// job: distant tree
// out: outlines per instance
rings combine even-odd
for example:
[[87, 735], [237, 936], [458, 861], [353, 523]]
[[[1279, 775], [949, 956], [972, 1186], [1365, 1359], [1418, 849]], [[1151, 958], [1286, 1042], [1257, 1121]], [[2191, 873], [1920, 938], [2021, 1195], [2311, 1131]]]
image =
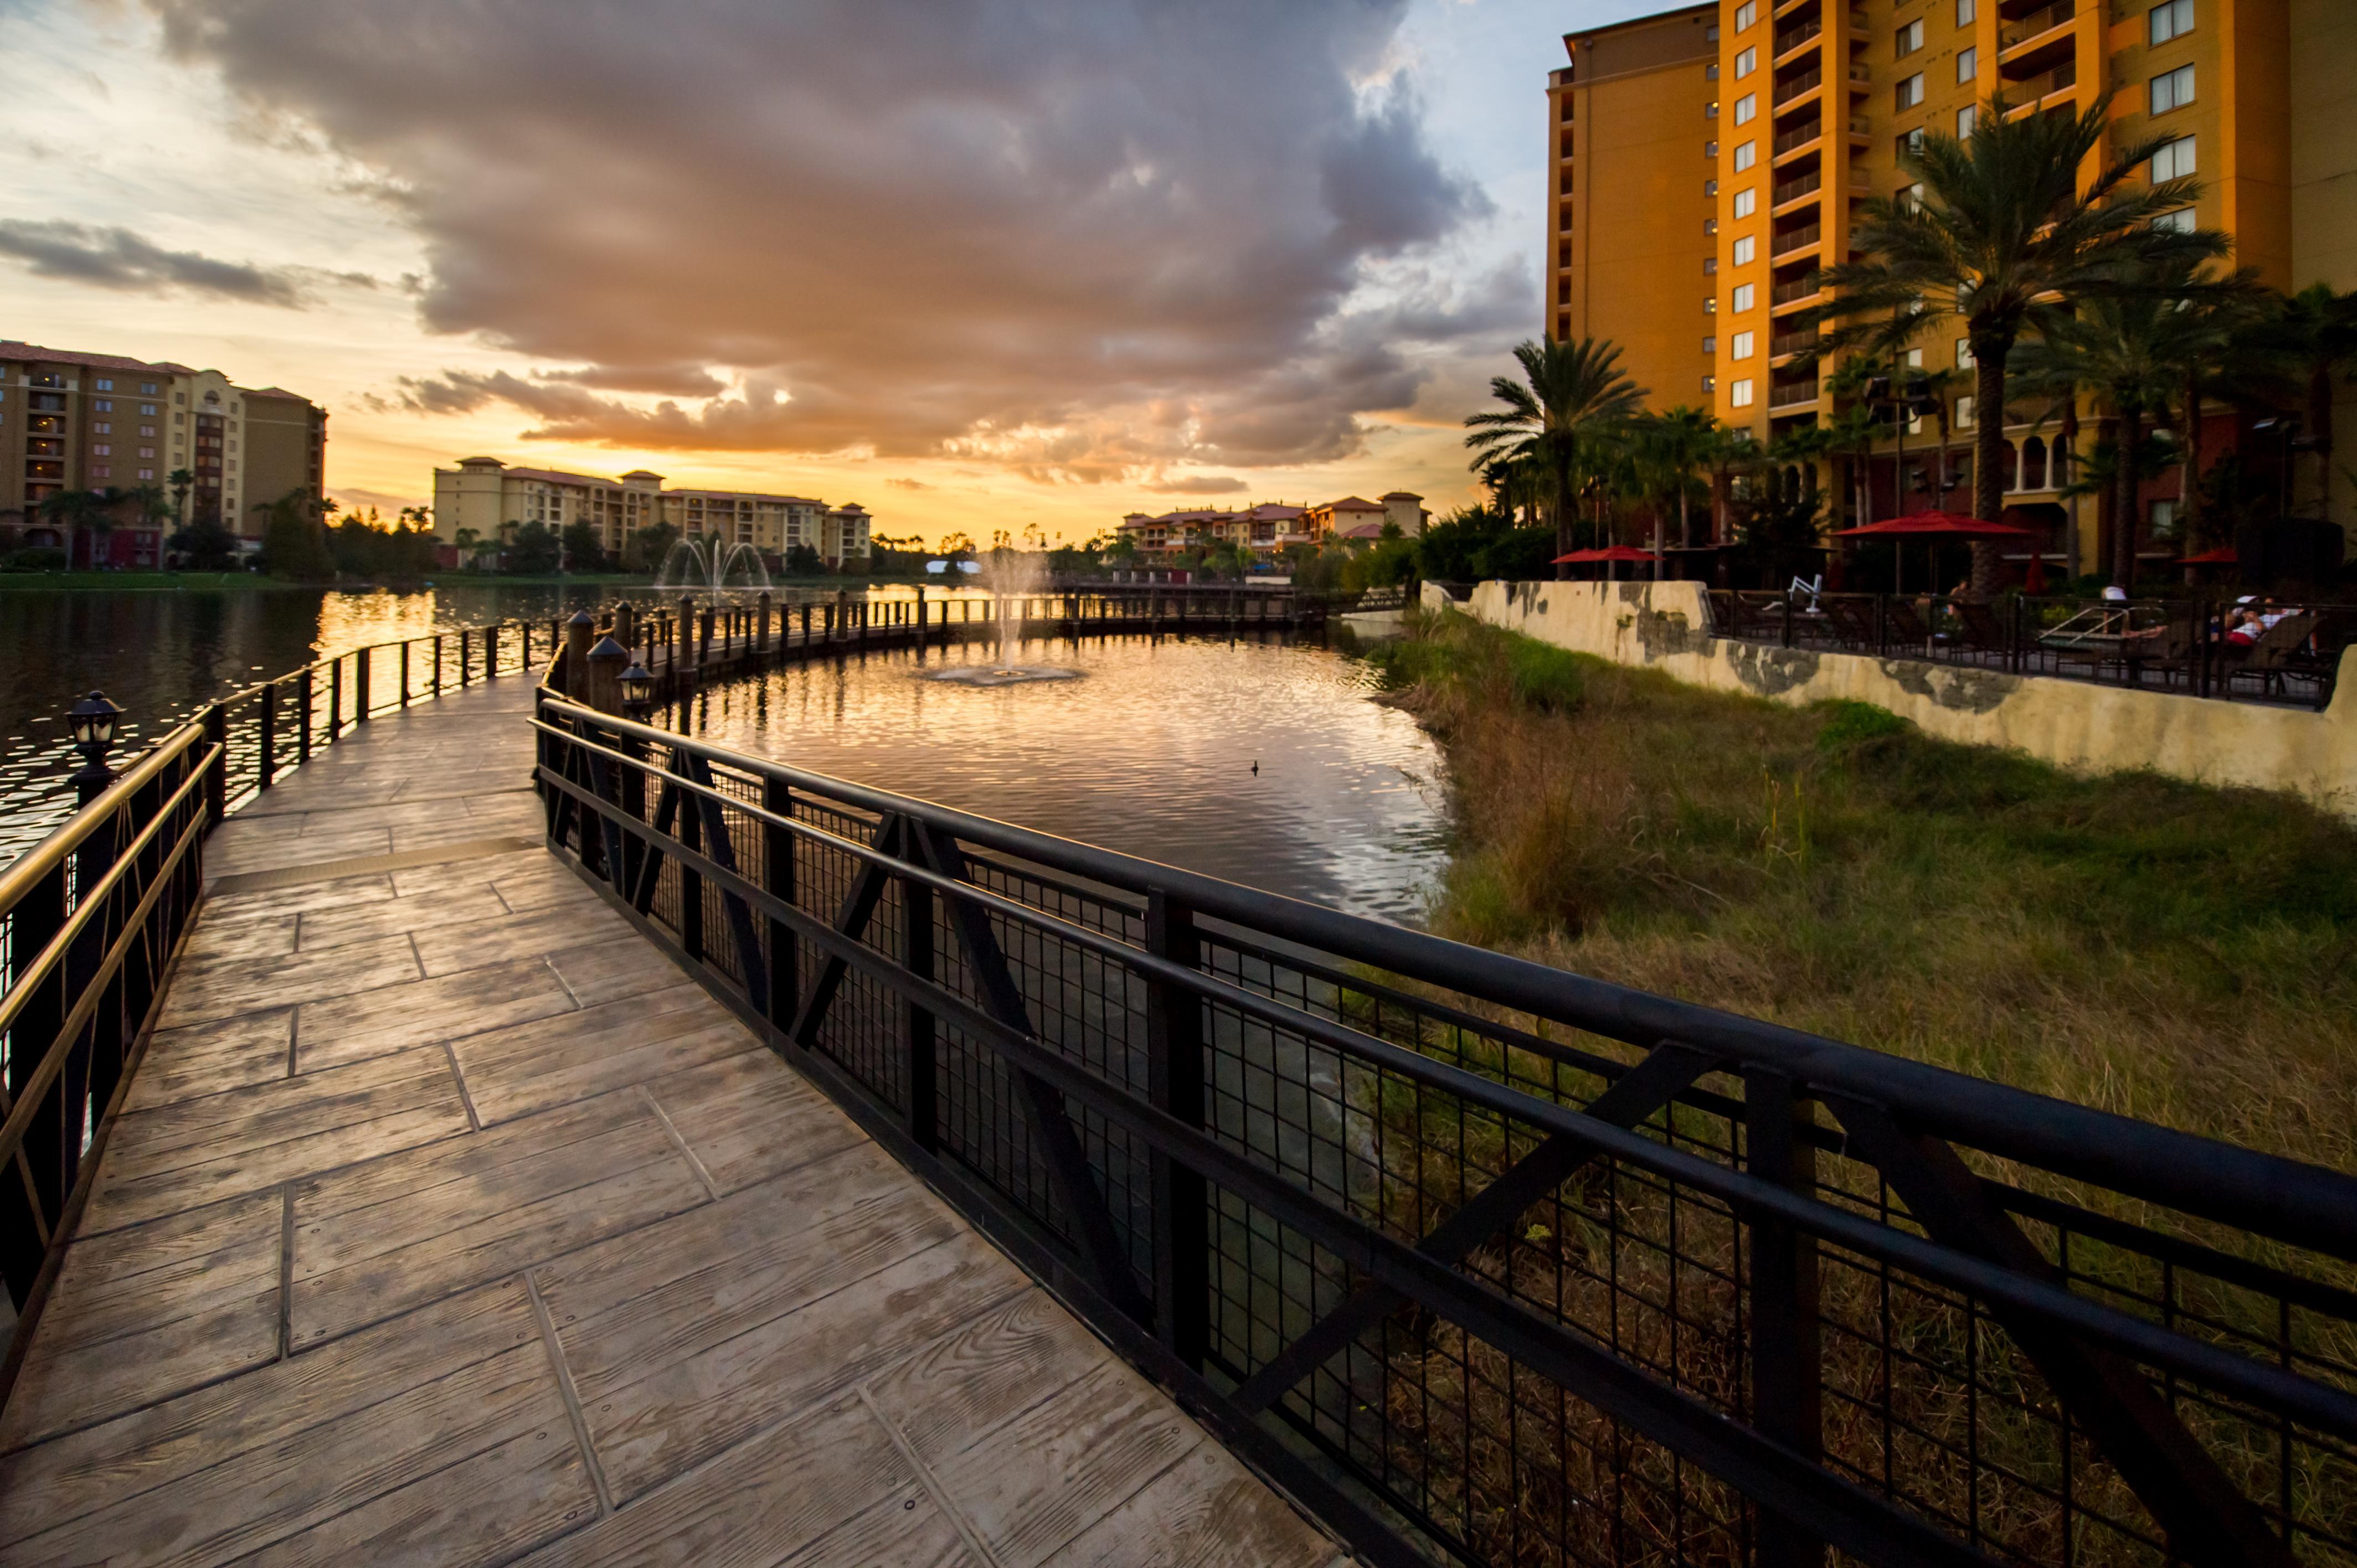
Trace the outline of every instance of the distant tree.
[[570, 571], [594, 573], [604, 569], [605, 554], [600, 530], [587, 521], [577, 520], [564, 526], [561, 538], [564, 555], [564, 568]]
[[511, 575], [543, 575], [555, 573], [559, 568], [565, 545], [560, 535], [540, 521], [521, 524], [506, 550], [506, 569]]
[[1125, 533], [1117, 537], [1104, 549], [1103, 557], [1106, 565], [1118, 569], [1132, 569], [1139, 564], [1140, 552], [1135, 539]]
[[675, 525], [662, 521], [634, 531], [630, 535], [625, 552], [626, 562], [630, 569], [652, 574], [660, 570], [664, 558], [679, 537], [679, 531]]
[[187, 501], [197, 478], [192, 471], [185, 467], [172, 469], [166, 478], [171, 496], [175, 516], [184, 526], [188, 520]]
[[236, 537], [216, 519], [207, 517], [188, 524], [176, 531], [167, 539], [167, 548], [183, 556], [190, 568], [201, 571], [224, 571], [235, 563]]
[[806, 543], [797, 543], [789, 547], [784, 557], [785, 570], [791, 575], [801, 576], [813, 576], [823, 575], [823, 563], [816, 549]]
[[259, 505], [254, 509], [264, 516], [262, 563], [269, 574], [290, 581], [326, 582], [334, 577], [337, 565], [328, 547], [320, 523], [306, 492], [298, 489], [274, 501]]

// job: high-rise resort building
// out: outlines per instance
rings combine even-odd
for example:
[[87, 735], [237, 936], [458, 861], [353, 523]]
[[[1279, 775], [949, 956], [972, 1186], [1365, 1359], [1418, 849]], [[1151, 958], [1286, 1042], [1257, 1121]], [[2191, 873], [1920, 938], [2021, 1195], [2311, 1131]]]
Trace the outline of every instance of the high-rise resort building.
[[557, 532], [580, 521], [596, 529], [605, 551], [619, 556], [638, 531], [665, 522], [684, 537], [750, 545], [763, 556], [780, 559], [795, 547], [807, 546], [831, 569], [857, 568], [869, 559], [871, 518], [857, 503], [832, 508], [817, 499], [756, 492], [694, 489], [666, 489], [662, 475], [638, 469], [613, 478], [508, 464], [492, 456], [471, 456], [435, 472], [434, 521], [441, 540], [456, 546], [463, 529], [471, 540], [503, 542], [526, 523], [537, 522]]
[[[1833, 422], [1832, 363], [1811, 362], [1819, 269], [1855, 259], [1849, 241], [1859, 201], [1910, 194], [1900, 153], [1926, 134], [1969, 135], [1989, 101], [2001, 96], [2013, 113], [2082, 112], [2111, 92], [2111, 150], [2165, 136], [2165, 148], [2139, 177], [2197, 177], [2199, 200], [2172, 221], [2222, 229], [2235, 241], [2234, 261], [2278, 289], [2357, 286], [2357, 7], [2346, 0], [1719, 0], [1566, 36], [1567, 64], [1549, 75], [1549, 332], [1613, 338], [1652, 407], [1701, 406], [1763, 444], [1793, 428]], [[2064, 495], [2101, 416], [2085, 406], [2074, 451], [2037, 408], [2007, 409], [2007, 521], [2038, 527], [2048, 569], [2096, 570], [2107, 508]], [[1935, 505], [1935, 416], [1908, 425], [1905, 477], [1889, 435], [1870, 464], [1874, 516]], [[1952, 510], [1964, 508], [1976, 410], [1966, 376], [1940, 390], [1951, 435]], [[2148, 482], [2135, 525], [2139, 553], [2172, 558], [2179, 470]], [[1970, 356], [1952, 318], [1905, 354], [1910, 369], [1969, 369]], [[2250, 435], [2222, 405], [2204, 425], [2204, 466]], [[2334, 391], [2342, 421], [2357, 414], [2357, 390], [2343, 381]], [[2346, 509], [2352, 480], [2338, 472], [2335, 507]], [[1845, 494], [1829, 510], [1839, 527], [1854, 502]]]
[[[248, 549], [259, 547], [270, 505], [295, 495], [315, 505], [323, 498], [328, 412], [296, 392], [238, 387], [217, 371], [0, 340], [0, 521], [16, 527], [27, 542], [69, 548], [76, 564], [159, 565], [166, 535], [185, 521], [218, 521]], [[66, 491], [121, 492], [104, 531], [68, 525], [41, 503]]]

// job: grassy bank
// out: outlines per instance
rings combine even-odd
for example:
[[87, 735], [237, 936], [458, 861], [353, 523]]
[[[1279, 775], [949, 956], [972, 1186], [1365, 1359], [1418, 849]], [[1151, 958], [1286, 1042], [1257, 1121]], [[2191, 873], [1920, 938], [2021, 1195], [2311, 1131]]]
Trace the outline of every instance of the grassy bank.
[[2285, 796], [2204, 789], [2147, 775], [2079, 779], [2016, 755], [1934, 740], [1879, 709], [1837, 703], [1803, 710], [1698, 691], [1452, 617], [1372, 653], [1399, 701], [1444, 740], [1451, 763], [1457, 857], [1432, 914], [1445, 934], [1658, 992], [1764, 1017], [2099, 1107], [2348, 1170], [2357, 1161], [2357, 831]]
[[271, 590], [316, 586], [251, 573], [148, 572], [0, 572], [0, 590], [69, 591], [96, 590], [124, 592], [203, 590], [208, 591]]

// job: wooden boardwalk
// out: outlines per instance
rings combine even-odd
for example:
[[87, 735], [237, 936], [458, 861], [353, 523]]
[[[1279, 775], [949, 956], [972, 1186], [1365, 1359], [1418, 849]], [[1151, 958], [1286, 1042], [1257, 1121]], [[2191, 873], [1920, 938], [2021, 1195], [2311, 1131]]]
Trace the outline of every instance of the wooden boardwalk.
[[207, 850], [215, 892], [205, 907], [0, 1425], [0, 1563], [337, 1563], [1264, 1564], [1326, 1568], [1344, 1555], [743, 1028], [538, 843], [524, 679], [505, 680], [371, 721], [220, 828]]

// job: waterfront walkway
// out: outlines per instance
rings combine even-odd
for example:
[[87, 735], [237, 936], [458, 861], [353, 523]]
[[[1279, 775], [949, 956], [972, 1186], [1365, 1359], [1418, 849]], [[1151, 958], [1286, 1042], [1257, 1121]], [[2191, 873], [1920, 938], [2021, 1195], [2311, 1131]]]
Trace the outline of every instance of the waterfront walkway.
[[0, 1563], [674, 1563], [898, 1564], [1333, 1564], [1342, 1553], [770, 1052], [540, 844], [540, 805], [530, 789], [529, 681], [511, 677], [372, 720], [221, 826], [205, 851], [213, 884], [0, 1425]]

